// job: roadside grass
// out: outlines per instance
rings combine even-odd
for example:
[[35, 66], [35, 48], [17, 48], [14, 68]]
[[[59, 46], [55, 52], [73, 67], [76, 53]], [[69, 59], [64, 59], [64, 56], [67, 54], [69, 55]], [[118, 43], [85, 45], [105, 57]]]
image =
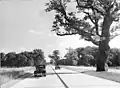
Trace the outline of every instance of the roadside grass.
[[31, 69], [31, 67], [25, 67], [15, 68], [11, 68], [3, 67], [1, 68], [0, 69], [0, 83], [1, 85], [5, 83], [13, 80], [18, 78], [20, 76], [24, 74], [24, 72]]
[[[94, 70], [88, 70], [80, 68], [75, 68], [69, 67], [65, 66], [67, 67], [63, 66], [62, 67], [64, 68], [75, 71], [85, 74], [97, 77], [102, 78], [113, 81], [118, 82], [120, 83], [120, 74], [119, 73], [107, 72], [106, 71], [102, 72], [97, 72]], [[114, 67], [113, 69], [115, 69]]]
[[120, 74], [111, 72], [102, 72], [90, 71], [86, 71], [81, 73], [87, 74], [93, 76], [99, 77], [102, 78], [113, 81], [118, 82], [120, 83]]
[[0, 84], [3, 84], [9, 81], [16, 79], [18, 75], [20, 75], [22, 71], [5, 71], [1, 73], [0, 72], [0, 76], [1, 80], [0, 78]]
[[116, 69], [120, 70], [120, 66], [116, 66], [118, 67], [110, 67], [108, 68], [115, 69]]

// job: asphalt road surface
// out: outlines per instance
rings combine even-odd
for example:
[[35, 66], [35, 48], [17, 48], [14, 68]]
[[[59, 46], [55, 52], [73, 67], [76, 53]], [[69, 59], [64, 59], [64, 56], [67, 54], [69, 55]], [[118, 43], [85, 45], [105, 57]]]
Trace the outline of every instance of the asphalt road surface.
[[54, 66], [47, 66], [47, 76], [45, 77], [39, 77], [35, 78], [33, 75], [34, 70], [29, 71], [30, 74], [33, 74], [29, 76], [21, 81], [17, 83], [11, 87], [9, 88], [120, 88], [120, 83], [115, 82], [108, 80], [103, 79], [91, 76], [80, 73], [77, 73], [77, 72], [62, 68], [60, 70], [56, 70], [55, 71]]

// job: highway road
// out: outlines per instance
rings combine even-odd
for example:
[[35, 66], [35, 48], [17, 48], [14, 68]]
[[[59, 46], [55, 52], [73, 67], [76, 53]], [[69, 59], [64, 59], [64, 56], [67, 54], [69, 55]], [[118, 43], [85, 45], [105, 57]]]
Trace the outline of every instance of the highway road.
[[28, 75], [26, 78], [21, 81], [17, 83], [11, 87], [9, 88], [120, 88], [120, 83], [115, 82], [108, 80], [104, 79], [91, 76], [85, 74], [79, 73], [75, 71], [72, 71], [67, 69], [61, 68], [60, 70], [56, 70], [55, 71], [54, 66], [49, 65], [46, 69], [47, 69], [47, 76], [45, 77], [39, 77], [35, 78], [33, 75], [33, 73], [34, 69], [29, 71], [29, 74], [32, 74], [30, 75]]
[[64, 86], [59, 79], [53, 70], [51, 66], [47, 66], [46, 68], [47, 72], [47, 76], [45, 77], [34, 77], [33, 75], [34, 69], [29, 72], [30, 74], [31, 72], [32, 76], [31, 75], [26, 78], [18, 83], [11, 87], [9, 88], [64, 88]]

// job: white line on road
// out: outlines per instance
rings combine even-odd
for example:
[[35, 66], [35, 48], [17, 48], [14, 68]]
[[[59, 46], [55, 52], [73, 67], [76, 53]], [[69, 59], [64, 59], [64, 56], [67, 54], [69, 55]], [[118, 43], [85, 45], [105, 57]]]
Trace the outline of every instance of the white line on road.
[[58, 74], [59, 73], [56, 73], [56, 71], [52, 68], [54, 67], [51, 67], [56, 74], [58, 77], [65, 87], [66, 88], [70, 88], [68, 86], [62, 79]]

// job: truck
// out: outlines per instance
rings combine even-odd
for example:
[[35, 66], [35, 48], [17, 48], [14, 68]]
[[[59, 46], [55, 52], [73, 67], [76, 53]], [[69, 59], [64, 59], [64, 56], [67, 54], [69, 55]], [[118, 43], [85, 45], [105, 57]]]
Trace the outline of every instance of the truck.
[[34, 63], [35, 65], [36, 70], [34, 71], [34, 75], [35, 77], [40, 76], [46, 76], [46, 60], [44, 59], [36, 59]]

